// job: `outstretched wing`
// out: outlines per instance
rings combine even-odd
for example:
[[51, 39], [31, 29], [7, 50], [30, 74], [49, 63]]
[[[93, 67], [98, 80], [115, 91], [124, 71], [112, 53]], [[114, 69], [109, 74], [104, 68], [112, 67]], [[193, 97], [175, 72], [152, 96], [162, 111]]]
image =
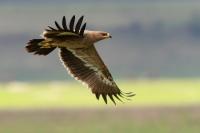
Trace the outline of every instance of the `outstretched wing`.
[[84, 49], [72, 49], [60, 48], [60, 57], [67, 69], [70, 74], [76, 79], [81, 81], [87, 85], [92, 91], [96, 96], [98, 100], [101, 94], [103, 98], [105, 102], [106, 104], [107, 102], [107, 95], [112, 100], [115, 105], [116, 103], [114, 97], [121, 101], [120, 97], [125, 98], [134, 96], [134, 94], [130, 93], [123, 93], [117, 86], [112, 77], [110, 73], [98, 54], [94, 46], [92, 45], [91, 47]]
[[78, 20], [75, 26], [75, 16], [72, 17], [69, 23], [69, 26], [67, 26], [67, 24], [65, 16], [64, 15], [62, 21], [62, 25], [61, 27], [57, 21], [55, 21], [55, 24], [56, 28], [54, 28], [50, 26], [47, 27], [50, 29], [46, 29], [44, 33], [43, 34], [44, 37], [47, 38], [60, 38], [68, 36], [71, 38], [72, 37], [83, 37], [86, 26], [86, 23], [85, 23], [82, 25], [83, 20], [84, 16], [81, 16]]

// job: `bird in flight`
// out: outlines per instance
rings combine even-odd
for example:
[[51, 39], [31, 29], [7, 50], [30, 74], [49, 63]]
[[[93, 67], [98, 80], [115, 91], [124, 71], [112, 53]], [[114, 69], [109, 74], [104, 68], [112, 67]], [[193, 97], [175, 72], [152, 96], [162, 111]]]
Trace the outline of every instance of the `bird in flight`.
[[55, 49], [59, 47], [59, 52], [60, 58], [63, 64], [71, 76], [85, 84], [90, 88], [93, 94], [95, 94], [98, 101], [101, 95], [103, 99], [107, 105], [107, 97], [109, 97], [112, 102], [116, 105], [116, 99], [121, 101], [122, 98], [129, 100], [129, 97], [136, 95], [131, 92], [125, 93], [120, 90], [114, 81], [109, 71], [96, 50], [94, 44], [95, 43], [101, 40], [111, 38], [111, 35], [109, 33], [101, 31], [95, 31], [85, 30], [86, 26], [86, 23], [82, 24], [84, 16], [81, 16], [75, 24], [75, 16], [72, 17], [67, 26], [67, 24], [65, 16], [63, 16], [62, 21], [62, 27], [56, 20], [55, 23], [56, 28], [49, 26], [44, 31], [41, 39], [33, 39], [28, 42], [26, 48], [27, 52], [32, 53], [36, 55], [47, 55]]

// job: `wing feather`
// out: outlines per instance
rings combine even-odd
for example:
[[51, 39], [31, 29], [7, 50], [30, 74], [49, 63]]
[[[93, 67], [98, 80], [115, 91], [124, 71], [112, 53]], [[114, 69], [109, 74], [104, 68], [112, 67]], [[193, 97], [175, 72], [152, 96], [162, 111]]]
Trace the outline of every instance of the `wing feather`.
[[79, 33], [80, 28], [84, 17], [83, 15], [82, 17], [80, 17], [76, 25], [75, 29], [75, 33]]
[[80, 35], [83, 36], [86, 26], [86, 23], [84, 23], [84, 25], [82, 27], [80, 31]]
[[48, 26], [52, 31], [56, 31], [56, 29], [55, 29], [50, 26]]
[[67, 24], [66, 25], [66, 20], [65, 16], [63, 16], [62, 23], [63, 29], [66, 31], [68, 31]]
[[[120, 96], [125, 95], [126, 98], [126, 96], [117, 86], [112, 77], [110, 73], [98, 54], [94, 46], [89, 47], [91, 48], [83, 49], [72, 49], [60, 48], [60, 58], [70, 74], [78, 80], [79, 80], [86, 84], [92, 91], [96, 96], [98, 100], [100, 96], [101, 95], [105, 103], [107, 103], [107, 96], [109, 97], [114, 104], [116, 104], [114, 97], [119, 100], [122, 101], [119, 97]], [[131, 92], [129, 95], [132, 94]]]
[[66, 22], [66, 20], [65, 16], [63, 16], [62, 21], [62, 28], [56, 20], [55, 23], [56, 28], [54, 28], [50, 26], [47, 27], [50, 29], [46, 29], [44, 33], [43, 34], [44, 37], [47, 38], [60, 38], [71, 37], [69, 38], [73, 37], [77, 38], [78, 37], [83, 37], [86, 26], [86, 23], [81, 27], [83, 20], [84, 17], [82, 15], [79, 19], [75, 27], [74, 28], [75, 22], [75, 14], [71, 19], [69, 25], [69, 30]]
[[56, 20], [55, 23], [55, 24], [58, 29], [58, 30], [62, 31], [63, 30], [60, 26]]
[[75, 14], [71, 19], [70, 22], [69, 27], [70, 25], [70, 31], [72, 31], [73, 33], [74, 29], [75, 18]]

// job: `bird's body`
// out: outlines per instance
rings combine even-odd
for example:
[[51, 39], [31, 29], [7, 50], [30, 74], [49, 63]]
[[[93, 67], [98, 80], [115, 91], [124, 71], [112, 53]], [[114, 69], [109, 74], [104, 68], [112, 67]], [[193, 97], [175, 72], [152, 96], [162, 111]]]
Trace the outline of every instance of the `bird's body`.
[[[68, 34], [58, 32], [48, 31], [45, 30], [42, 35], [43, 38], [45, 38], [44, 44], [43, 46], [44, 48], [46, 43], [47, 45], [46, 47], [52, 46], [50, 47], [63, 47], [71, 49], [82, 48], [87, 48], [93, 45], [94, 45], [95, 42], [99, 41], [104, 38], [99, 37], [98, 34], [101, 33], [105, 33], [101, 31], [93, 31], [85, 30], [83, 36], [84, 37], [80, 37], [75, 34], [71, 34], [75, 36], [74, 37], [66, 38], [59, 37], [55, 38], [54, 36], [58, 35], [59, 36], [64, 36]], [[104, 37], [106, 38], [110, 38], [110, 35], [108, 35]], [[68, 35], [70, 35], [69, 33]]]
[[125, 98], [133, 96], [135, 95], [131, 93], [124, 93], [118, 88], [106, 66], [98, 54], [95, 48], [94, 43], [104, 39], [111, 38], [110, 34], [106, 32], [100, 31], [95, 31], [85, 30], [86, 23], [81, 27], [82, 22], [83, 20], [83, 16], [79, 19], [76, 25], [74, 27], [75, 17], [73, 15], [68, 28], [67, 26], [65, 17], [63, 17], [62, 24], [62, 28], [55, 20], [56, 29], [49, 26], [50, 29], [45, 30], [42, 35], [42, 39], [33, 39], [29, 41], [26, 47], [27, 51], [35, 54], [42, 55], [46, 55], [53, 51], [56, 47], [60, 49], [60, 58], [68, 71], [74, 78], [81, 81], [86, 84], [92, 91], [96, 96], [98, 100], [101, 94], [103, 98], [107, 104], [107, 95], [115, 103], [113, 96], [119, 100], [122, 100], [118, 96]]

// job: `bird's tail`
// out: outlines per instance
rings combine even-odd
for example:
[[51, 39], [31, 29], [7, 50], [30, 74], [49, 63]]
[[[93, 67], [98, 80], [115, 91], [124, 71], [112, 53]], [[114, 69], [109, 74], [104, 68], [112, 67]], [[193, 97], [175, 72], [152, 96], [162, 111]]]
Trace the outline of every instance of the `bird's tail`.
[[25, 47], [27, 51], [27, 52], [36, 54], [41, 55], [47, 55], [55, 49], [57, 47], [44, 47], [43, 44], [45, 44], [44, 39], [34, 39], [30, 40], [27, 44], [29, 44]]

